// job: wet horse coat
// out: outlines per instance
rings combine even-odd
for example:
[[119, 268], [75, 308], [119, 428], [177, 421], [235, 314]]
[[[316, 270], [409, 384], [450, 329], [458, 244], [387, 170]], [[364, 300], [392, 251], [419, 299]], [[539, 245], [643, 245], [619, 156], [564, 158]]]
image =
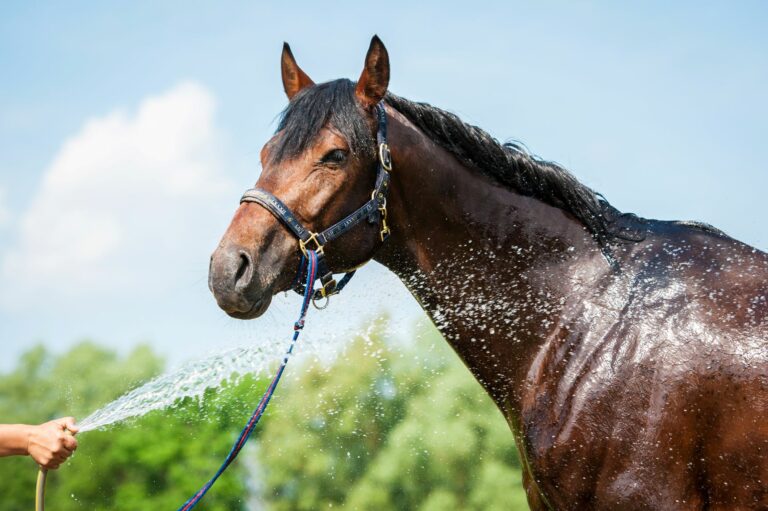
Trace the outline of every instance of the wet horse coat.
[[[338, 81], [315, 85], [298, 66], [287, 48], [283, 55], [283, 82], [291, 102], [275, 137], [263, 149], [264, 170], [257, 184], [280, 198], [313, 230], [321, 230], [363, 204], [372, 184], [376, 153], [359, 137], [362, 128], [370, 139], [375, 129], [371, 107], [384, 100], [394, 167], [387, 204], [392, 235], [384, 244], [377, 239], [378, 226], [363, 225], [325, 246], [330, 267], [342, 272], [374, 257], [402, 280], [507, 418], [521, 451], [526, 489], [532, 509], [743, 509], [768, 507], [768, 256], [707, 226], [648, 220], [620, 213], [558, 166], [532, 158], [515, 146], [501, 146], [483, 131], [429, 105], [413, 103], [386, 92], [390, 65], [383, 45], [374, 38], [359, 82]], [[212, 258], [210, 284], [221, 307], [235, 317], [250, 318], [264, 313], [273, 294], [290, 287], [298, 259], [297, 242], [270, 214], [254, 204], [242, 204]]]

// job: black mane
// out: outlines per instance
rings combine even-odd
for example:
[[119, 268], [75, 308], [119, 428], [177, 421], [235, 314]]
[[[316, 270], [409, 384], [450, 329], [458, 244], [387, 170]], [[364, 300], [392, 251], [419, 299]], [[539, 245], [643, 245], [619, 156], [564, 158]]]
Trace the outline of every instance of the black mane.
[[[602, 246], [614, 239], [638, 239], [639, 233], [630, 225], [637, 216], [619, 213], [600, 195], [581, 183], [569, 172], [555, 163], [542, 160], [530, 155], [521, 144], [513, 143], [502, 144], [482, 129], [464, 122], [455, 115], [424, 103], [418, 103], [387, 93], [384, 102], [402, 114], [429, 138], [452, 154], [465, 165], [474, 168], [523, 195], [530, 196], [568, 212], [583, 224]], [[273, 149], [272, 160], [278, 161], [298, 155], [310, 146], [324, 125], [331, 125], [345, 137], [354, 153], [374, 155], [375, 142], [354, 95], [354, 83], [344, 78], [310, 87], [298, 93], [281, 114], [277, 130], [283, 132]]]

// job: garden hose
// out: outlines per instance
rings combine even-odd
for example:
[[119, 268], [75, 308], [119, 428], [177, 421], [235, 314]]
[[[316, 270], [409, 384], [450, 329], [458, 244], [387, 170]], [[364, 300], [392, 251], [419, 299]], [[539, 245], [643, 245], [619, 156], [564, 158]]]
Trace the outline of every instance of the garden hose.
[[35, 507], [35, 511], [44, 511], [45, 485], [47, 477], [47, 469], [40, 467], [38, 474], [36, 488]]
[[[35, 503], [35, 511], [44, 511], [45, 488], [47, 477], [48, 470], [42, 466], [39, 468], [36, 486]], [[66, 434], [73, 435], [65, 426], [64, 430]]]

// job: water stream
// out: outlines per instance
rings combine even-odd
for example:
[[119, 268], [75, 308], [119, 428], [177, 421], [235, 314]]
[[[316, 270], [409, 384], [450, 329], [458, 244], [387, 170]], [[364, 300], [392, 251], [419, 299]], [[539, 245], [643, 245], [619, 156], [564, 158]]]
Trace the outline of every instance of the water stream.
[[201, 397], [207, 388], [215, 388], [237, 375], [253, 374], [258, 375], [266, 373], [273, 368], [287, 346], [286, 342], [275, 342], [253, 347], [243, 347], [230, 349], [205, 358], [187, 363], [170, 372], [161, 375], [132, 390], [86, 417], [79, 424], [81, 432], [95, 430], [127, 419], [141, 416], [151, 411], [171, 407], [181, 399], [189, 397]]

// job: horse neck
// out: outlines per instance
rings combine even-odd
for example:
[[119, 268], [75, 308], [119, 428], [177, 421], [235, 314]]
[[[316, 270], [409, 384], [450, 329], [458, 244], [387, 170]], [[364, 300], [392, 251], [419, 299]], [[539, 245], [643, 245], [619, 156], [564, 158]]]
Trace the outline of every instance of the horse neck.
[[515, 406], [520, 386], [540, 344], [557, 329], [568, 295], [573, 295], [572, 278], [585, 278], [585, 260], [592, 269], [600, 255], [597, 245], [581, 224], [563, 211], [535, 199], [518, 194], [476, 170], [464, 167], [456, 158], [429, 139], [398, 112], [389, 109], [390, 122], [389, 137], [394, 163], [388, 205], [392, 235], [376, 258], [398, 276], [417, 299], [440, 331], [480, 382], [503, 409]]

